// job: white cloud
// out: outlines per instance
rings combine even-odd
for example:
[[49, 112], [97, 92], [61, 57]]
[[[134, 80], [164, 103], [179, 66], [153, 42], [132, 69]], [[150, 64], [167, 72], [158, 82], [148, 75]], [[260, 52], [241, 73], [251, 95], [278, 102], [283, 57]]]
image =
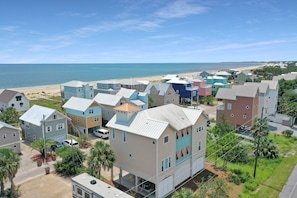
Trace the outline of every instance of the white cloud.
[[49, 46], [47, 45], [33, 45], [31, 46], [26, 50], [31, 51], [41, 51], [49, 49]]
[[158, 35], [149, 37], [151, 39], [163, 39], [176, 37], [176, 35], [172, 34], [166, 34], [162, 35]]
[[200, 14], [206, 11], [206, 7], [200, 6], [201, 5], [190, 4], [185, 0], [177, 0], [177, 1], [162, 9], [157, 12], [156, 15], [161, 18], [180, 18], [185, 17], [191, 15]]
[[0, 26], [0, 30], [3, 31], [7, 31], [12, 32], [16, 30], [17, 26]]
[[75, 17], [85, 18], [89, 18], [93, 17], [97, 15], [96, 13], [86, 13], [86, 14], [75, 12], [66, 12], [59, 14], [60, 16]]

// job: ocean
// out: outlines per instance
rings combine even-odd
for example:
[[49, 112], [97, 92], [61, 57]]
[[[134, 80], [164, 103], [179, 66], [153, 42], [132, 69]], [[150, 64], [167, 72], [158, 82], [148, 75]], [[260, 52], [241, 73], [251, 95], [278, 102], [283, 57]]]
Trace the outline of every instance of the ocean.
[[78, 80], [86, 82], [113, 79], [135, 78], [140, 77], [155, 76], [171, 74], [175, 74], [205, 71], [236, 68], [262, 65], [262, 62], [227, 62], [225, 63], [143, 63], [103, 64], [105, 63], [97, 64], [0, 64], [0, 89], [16, 88], [37, 86], [61, 84], [73, 80]]

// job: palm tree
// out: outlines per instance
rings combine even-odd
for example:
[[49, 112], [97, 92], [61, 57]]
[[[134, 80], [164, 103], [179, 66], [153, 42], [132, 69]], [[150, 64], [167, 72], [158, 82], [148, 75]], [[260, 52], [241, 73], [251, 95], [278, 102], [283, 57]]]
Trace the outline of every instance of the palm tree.
[[278, 157], [278, 149], [276, 145], [274, 144], [272, 139], [264, 138], [266, 139], [264, 139], [259, 143], [261, 144], [260, 149], [258, 155], [264, 157], [268, 159], [273, 159]]
[[172, 198], [198, 198], [199, 196], [197, 194], [196, 195], [194, 191], [189, 188], [183, 188], [179, 191], [177, 191], [173, 194]]
[[[10, 197], [14, 197], [18, 196], [16, 194], [15, 185], [13, 181], [14, 178], [20, 166], [20, 158], [16, 152], [13, 149], [9, 148], [1, 148], [0, 153], [0, 162], [1, 170], [2, 170], [4, 174], [1, 173], [1, 177], [2, 176], [4, 175], [4, 180], [7, 175], [8, 179], [9, 178], [11, 185], [11, 193]], [[1, 185], [1, 195], [3, 192], [3, 190]], [[2, 185], [2, 183], [0, 184]], [[3, 180], [1, 181], [2, 182]]]
[[257, 118], [255, 121], [255, 122], [251, 129], [251, 133], [253, 134], [254, 138], [259, 137], [259, 138], [263, 137], [267, 137], [269, 133], [268, 126], [268, 120], [264, 118]]
[[0, 155], [1, 155], [0, 162], [0, 184], [1, 188], [0, 197], [2, 197], [6, 194], [4, 194], [5, 192], [5, 188], [4, 184], [5, 182], [8, 177], [8, 173], [4, 166], [4, 162], [2, 160], [5, 158], [2, 158], [2, 149], [0, 152], [1, 152]]
[[[45, 157], [44, 148], [44, 140], [45, 139], [41, 138], [37, 140], [36, 140], [30, 144], [31, 149], [35, 149], [39, 151], [40, 152], [42, 157]], [[55, 144], [55, 141], [51, 139], [46, 139], [46, 143], [45, 143], [47, 148], [50, 147]]]
[[[111, 148], [110, 145], [102, 141], [98, 141], [91, 149], [90, 151], [90, 155], [88, 159], [88, 167], [90, 170], [92, 175], [99, 178], [100, 180], [101, 173], [101, 169], [108, 170], [113, 168], [113, 164], [115, 161], [116, 157], [114, 152]], [[112, 177], [112, 172], [111, 174], [111, 179]]]

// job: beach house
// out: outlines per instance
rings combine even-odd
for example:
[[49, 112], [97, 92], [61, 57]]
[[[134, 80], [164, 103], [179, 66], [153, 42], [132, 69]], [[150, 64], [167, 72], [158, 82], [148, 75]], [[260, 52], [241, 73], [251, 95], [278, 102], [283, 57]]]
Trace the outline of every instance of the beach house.
[[166, 82], [166, 83], [171, 84], [176, 93], [180, 95], [180, 104], [183, 103], [187, 102], [191, 104], [192, 105], [193, 98], [194, 100], [195, 98], [198, 102], [199, 97], [198, 96], [198, 87], [194, 86], [193, 87], [193, 83], [189, 81], [185, 78], [175, 78]]
[[79, 130], [81, 134], [86, 134], [91, 133], [98, 128], [102, 127], [102, 113], [100, 105], [95, 101], [91, 99], [81, 98], [75, 97], [71, 97], [63, 106], [63, 107], [66, 111], [66, 115], [71, 119], [71, 121], [75, 128]]
[[120, 83], [122, 88], [131, 89], [132, 89], [136, 90], [140, 92], [144, 92], [145, 89], [148, 83], [148, 82], [141, 81], [137, 80], [135, 80], [131, 78], [132, 79], [125, 79], [119, 80]]
[[94, 89], [94, 92], [95, 96], [99, 93], [115, 94], [120, 90], [121, 86], [120, 82], [112, 80], [100, 80], [102, 81], [97, 81], [97, 88]]
[[17, 154], [21, 154], [21, 144], [20, 129], [12, 126], [6, 123], [0, 121], [0, 148], [10, 148], [14, 150]]
[[206, 83], [207, 85], [211, 85], [212, 87], [212, 95], [215, 96], [217, 92], [220, 88], [230, 88], [232, 84], [228, 83], [228, 79], [226, 77], [218, 76], [208, 76], [206, 79]]
[[115, 95], [111, 94], [102, 93], [98, 93], [93, 100], [99, 104], [101, 108], [102, 116], [102, 124], [104, 127], [106, 123], [115, 115], [115, 111], [114, 108], [121, 105], [125, 103], [126, 103], [130, 102], [122, 96]]
[[261, 83], [265, 83], [269, 85], [268, 105], [268, 106], [267, 110], [268, 118], [275, 115], [277, 111], [278, 102], [278, 98], [279, 84], [277, 80], [262, 80]]
[[69, 99], [73, 96], [82, 98], [86, 98], [90, 99], [94, 98], [94, 90], [93, 86], [88, 83], [80, 81], [74, 80], [73, 80], [60, 85], [61, 94], [61, 98], [64, 100], [68, 100]]
[[139, 107], [141, 110], [148, 109], [148, 94], [144, 92], [140, 92], [134, 89], [121, 88], [116, 94], [118, 96], [124, 97], [125, 99], [129, 100], [129, 102]]
[[[175, 187], [179, 185], [184, 181], [204, 169], [206, 145], [207, 124], [208, 116], [201, 110], [185, 108], [172, 104], [165, 105], [141, 111], [136, 106], [129, 104], [124, 104], [115, 108], [116, 114], [107, 124], [110, 134], [110, 144], [117, 157], [114, 165], [120, 169], [118, 182], [122, 185], [126, 185], [135, 186], [134, 190], [146, 196], [150, 195], [154, 197], [165, 197], [174, 191]], [[129, 173], [123, 177], [123, 170]]]
[[37, 105], [34, 105], [20, 117], [20, 125], [24, 135], [25, 140], [27, 140], [31, 142], [41, 138], [46, 139], [52, 139], [55, 141], [61, 142], [67, 139], [68, 129], [67, 122], [69, 119], [68, 117], [58, 111], [54, 109], [49, 108]]
[[191, 78], [187, 78], [188, 80], [188, 81], [192, 82], [194, 87], [198, 87], [198, 94], [200, 98], [206, 97], [207, 96], [211, 96], [212, 94], [212, 85], [207, 85], [205, 80], [200, 76], [196, 76], [198, 77]]
[[5, 110], [10, 107], [14, 108], [17, 112], [20, 112], [28, 110], [30, 107], [30, 102], [24, 94], [13, 90], [11, 90], [6, 89], [2, 91], [0, 95], [0, 109], [1, 111]]
[[170, 103], [178, 105], [179, 103], [179, 94], [176, 94], [176, 93], [171, 84], [163, 83], [149, 83], [145, 91], [151, 98], [152, 104], [151, 102], [150, 107], [154, 107], [161, 106], [166, 104], [170, 104]]
[[250, 127], [253, 125], [256, 118], [259, 118], [259, 89], [257, 86], [238, 85], [236, 86], [232, 86], [232, 88], [220, 88], [217, 93], [215, 97], [219, 99], [223, 100], [223, 105], [218, 106], [216, 112], [216, 119], [217, 123], [221, 122], [225, 119], [228, 120], [232, 127], [236, 128], [239, 127]]

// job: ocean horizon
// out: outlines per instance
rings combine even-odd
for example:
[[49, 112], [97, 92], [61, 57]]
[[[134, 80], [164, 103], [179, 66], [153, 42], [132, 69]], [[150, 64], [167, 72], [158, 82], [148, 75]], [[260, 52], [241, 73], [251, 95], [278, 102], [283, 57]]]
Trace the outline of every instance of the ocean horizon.
[[220, 63], [93, 63], [95, 64], [88, 63], [84, 64], [82, 63], [74, 64], [70, 63], [62, 64], [0, 64], [0, 89], [5, 89], [29, 87], [51, 85], [61, 84], [73, 80], [77, 80], [86, 82], [103, 80], [116, 79], [134, 78], [154, 76], [161, 76], [169, 74], [176, 74], [207, 71], [245, 67], [262, 65], [264, 62], [222, 62]]

